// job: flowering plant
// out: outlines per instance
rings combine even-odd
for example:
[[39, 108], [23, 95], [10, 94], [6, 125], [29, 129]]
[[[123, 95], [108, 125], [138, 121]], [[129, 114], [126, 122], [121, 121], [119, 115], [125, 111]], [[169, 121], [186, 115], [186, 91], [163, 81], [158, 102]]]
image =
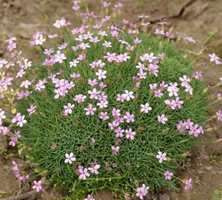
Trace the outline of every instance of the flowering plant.
[[[16, 111], [9, 114], [0, 108], [0, 134], [9, 135], [13, 147], [19, 140], [19, 147], [29, 160], [37, 164], [41, 171], [47, 172], [47, 178], [70, 192], [74, 192], [75, 198], [87, 194], [87, 199], [93, 199], [90, 193], [103, 189], [107, 189], [121, 193], [126, 191], [142, 200], [151, 191], [166, 188], [174, 188], [178, 180], [175, 175], [177, 168], [186, 156], [186, 152], [190, 150], [196, 138], [204, 134], [203, 125], [206, 115], [206, 101], [203, 83], [197, 74], [192, 72], [191, 62], [169, 42], [144, 34], [127, 33], [114, 25], [103, 28], [95, 26], [91, 29], [85, 25], [72, 30], [62, 42], [57, 34], [52, 35], [41, 32], [34, 33], [31, 45], [41, 50], [40, 63], [34, 64], [16, 51], [16, 40], [13, 38], [8, 41], [8, 49], [11, 53], [11, 57], [19, 68], [16, 72], [16, 80], [9, 76], [2, 80], [1, 90], [10, 86], [14, 80], [19, 87], [15, 94], [17, 100]], [[69, 23], [63, 18], [54, 23], [55, 28], [64, 29], [67, 35]], [[6, 60], [0, 60], [0, 68], [11, 68], [14, 64]], [[42, 180], [35, 180], [32, 188], [42, 192]], [[47, 44], [47, 40], [51, 41], [58, 39], [60, 44], [51, 46]], [[10, 126], [5, 126], [5, 119], [10, 119]], [[16, 165], [16, 174], [21, 177]], [[78, 4], [73, 8], [78, 9]]]

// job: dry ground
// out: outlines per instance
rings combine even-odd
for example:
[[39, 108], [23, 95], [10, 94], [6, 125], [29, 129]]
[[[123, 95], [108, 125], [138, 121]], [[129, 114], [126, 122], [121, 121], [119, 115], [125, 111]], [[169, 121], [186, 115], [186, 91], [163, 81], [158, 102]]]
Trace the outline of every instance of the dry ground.
[[[73, 13], [71, 9], [72, 0], [0, 0], [0, 56], [4, 54], [3, 47], [3, 41], [9, 36], [14, 35], [22, 40], [20, 43], [26, 53], [27, 52], [25, 47], [33, 32], [39, 30], [45, 30], [58, 18], [62, 16], [66, 16], [72, 20]], [[194, 189], [188, 193], [182, 192], [174, 193], [169, 195], [161, 196], [160, 199], [165, 200], [169, 199], [176, 200], [222, 200], [222, 142], [215, 142], [222, 137], [220, 128], [212, 132], [206, 134], [203, 138], [200, 145], [195, 148], [188, 164], [186, 172], [193, 177], [194, 183]], [[214, 51], [222, 58], [222, 0], [197, 0], [193, 5], [186, 9], [182, 17], [170, 21], [172, 28], [176, 31], [182, 32], [192, 36], [199, 41], [200, 47], [208, 37], [208, 32], [215, 32], [215, 37], [207, 44], [210, 51]], [[122, 0], [127, 3], [124, 12], [125, 19], [130, 17], [130, 20], [135, 21], [138, 14], [150, 15], [152, 19], [162, 16], [168, 16], [177, 13], [178, 11], [186, 1], [184, 0]], [[10, 171], [8, 163], [2, 159], [0, 161], [0, 195], [6, 193], [16, 193], [20, 187]], [[205, 82], [209, 85], [214, 85], [217, 81], [219, 77], [222, 77], [222, 67], [208, 65], [210, 64], [202, 61], [197, 63], [196, 68], [205, 71]], [[112, 198], [105, 193], [99, 196], [97, 200], [108, 200]], [[44, 196], [43, 199], [48, 199], [55, 200], [56, 196], [53, 192]], [[214, 112], [216, 108], [221, 107], [222, 104], [216, 106], [209, 112]], [[0, 148], [3, 148], [5, 142], [1, 142]], [[213, 94], [217, 91], [213, 90], [209, 93]], [[214, 121], [210, 126], [215, 126]], [[94, 0], [91, 0], [92, 8]]]

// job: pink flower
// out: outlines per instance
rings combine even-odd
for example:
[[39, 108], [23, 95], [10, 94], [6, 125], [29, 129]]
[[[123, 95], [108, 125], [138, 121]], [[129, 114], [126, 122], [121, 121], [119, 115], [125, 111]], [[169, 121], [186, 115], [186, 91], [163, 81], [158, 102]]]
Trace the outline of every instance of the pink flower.
[[79, 65], [79, 60], [75, 59], [69, 62], [69, 64], [70, 68], [75, 67], [77, 67], [78, 63]]
[[107, 108], [108, 106], [108, 104], [107, 97], [103, 98], [99, 97], [99, 102], [97, 104], [98, 107], [102, 109], [103, 108]]
[[59, 64], [63, 63], [64, 60], [66, 60], [66, 57], [64, 53], [62, 53], [59, 49], [54, 56], [54, 63], [61, 63]]
[[28, 181], [29, 175], [22, 175], [18, 165], [16, 162], [17, 161], [12, 161], [12, 169], [13, 173], [18, 180], [24, 183], [27, 179]]
[[188, 42], [191, 43], [195, 44], [196, 42], [197, 41], [192, 38], [194, 37], [188, 36], [184, 36], [183, 39]]
[[153, 55], [155, 54], [151, 53], [149, 54], [147, 53], [145, 54], [141, 56], [140, 55], [140, 59], [143, 63], [144, 62], [148, 61], [149, 63], [153, 63], [159, 59], [155, 56]]
[[29, 96], [30, 94], [30, 92], [28, 91], [19, 91], [21, 92], [17, 93], [17, 99], [20, 100], [24, 98]]
[[33, 46], [43, 45], [43, 44], [46, 40], [44, 37], [44, 36], [42, 32], [37, 32], [33, 35], [31, 43]]
[[[218, 110], [216, 113], [216, 116], [218, 121], [222, 121], [222, 110]], [[1, 118], [1, 117], [0, 116], [0, 118]]]
[[74, 87], [74, 83], [70, 81], [70, 83], [68, 80], [62, 79], [61, 80], [56, 78], [52, 80], [55, 85], [55, 91], [54, 89], [55, 94], [54, 98], [57, 99], [60, 97], [64, 97], [69, 91], [70, 90]]
[[157, 153], [156, 157], [159, 161], [159, 163], [163, 163], [162, 162], [167, 160], [166, 154], [164, 151], [163, 153], [160, 151], [158, 151], [158, 155]]
[[88, 169], [90, 172], [91, 173], [96, 175], [100, 173], [99, 172], [98, 170], [100, 169], [100, 165], [96, 163], [92, 164]]
[[117, 101], [123, 102], [126, 101], [130, 101], [130, 100], [135, 98], [135, 97], [132, 91], [125, 90], [123, 94], [117, 94]]
[[112, 149], [112, 153], [113, 155], [117, 155], [119, 153], [120, 147], [118, 146], [112, 146], [111, 149]]
[[0, 108], [0, 126], [2, 124], [2, 120], [6, 118], [5, 111]]
[[139, 199], [143, 200], [148, 193], [149, 187], [148, 187], [144, 184], [142, 184], [142, 186], [137, 188], [136, 191], [136, 196], [140, 198]]
[[19, 138], [21, 137], [20, 132], [21, 131], [16, 131], [15, 134], [10, 137], [10, 140], [9, 145], [13, 147], [15, 147], [17, 143]]
[[17, 113], [16, 116], [13, 117], [12, 122], [13, 123], [20, 127], [24, 127], [22, 126], [28, 122], [25, 120], [25, 116], [20, 113]]
[[131, 128], [125, 130], [126, 138], [130, 140], [134, 140], [135, 138], [136, 133], [134, 130], [133, 132]]
[[84, 108], [85, 112], [87, 116], [94, 115], [96, 110], [96, 107], [92, 107], [94, 106], [91, 104], [89, 104], [87, 108]]
[[123, 129], [119, 127], [114, 130], [114, 131], [116, 135], [116, 138], [122, 138], [124, 133], [124, 129]]
[[67, 22], [68, 21], [64, 18], [60, 18], [62, 19], [56, 20], [56, 22], [52, 25], [55, 27], [59, 29], [63, 27], [65, 27], [69, 25], [71, 23]]
[[162, 115], [158, 115], [157, 120], [158, 118], [158, 122], [162, 124], [167, 124], [165, 123], [169, 120], [168, 119], [165, 115], [166, 114], [160, 114]]
[[14, 37], [12, 37], [8, 39], [7, 42], [7, 50], [10, 52], [14, 50], [15, 48], [16, 50], [16, 44], [17, 46], [16, 42], [16, 38]]
[[99, 68], [104, 68], [105, 64], [102, 60], [95, 60], [97, 61], [93, 61], [90, 65], [90, 66], [92, 69]]
[[134, 122], [134, 120], [135, 122], [134, 115], [129, 112], [126, 112], [124, 116], [123, 116], [126, 122], [129, 123]]
[[121, 115], [120, 110], [115, 108], [113, 108], [112, 111], [112, 116], [115, 118], [119, 118]]
[[65, 161], [63, 162], [70, 164], [72, 164], [75, 160], [76, 162], [76, 157], [75, 156], [72, 152], [68, 154], [67, 152], [65, 155]]
[[222, 64], [222, 62], [221, 58], [220, 58], [214, 53], [210, 54], [209, 53], [210, 62], [215, 63], [217, 65]]
[[108, 120], [109, 118], [108, 113], [106, 112], [100, 112], [99, 114], [99, 118], [104, 121]]
[[4, 126], [1, 125], [1, 120], [0, 122], [0, 134], [5, 135], [7, 135], [10, 131], [10, 129], [8, 127]]
[[104, 43], [102, 44], [105, 48], [109, 48], [112, 47], [112, 43], [108, 41], [104, 41]]
[[147, 104], [141, 104], [140, 107], [140, 112], [148, 114], [146, 113], [150, 113], [148, 112], [152, 110], [152, 109], [149, 104], [150, 103], [145, 103]]
[[170, 83], [167, 89], [168, 93], [169, 93], [169, 97], [175, 96], [176, 98], [178, 96], [179, 88], [176, 86], [179, 84], [175, 83]]
[[76, 73], [74, 71], [71, 75], [70, 73], [70, 77], [74, 79], [77, 79], [81, 77], [80, 73]]
[[203, 127], [197, 124], [196, 124], [189, 119], [184, 121], [179, 121], [176, 126], [177, 126], [177, 130], [182, 133], [188, 133], [188, 134], [193, 136], [196, 137], [200, 136], [200, 135], [204, 134], [204, 132]]
[[8, 64], [8, 61], [5, 59], [0, 58], [0, 69], [4, 67]]
[[99, 82], [95, 79], [92, 80], [90, 79], [89, 78], [88, 83], [89, 85], [93, 87], [97, 85], [98, 83]]
[[165, 181], [166, 180], [171, 180], [173, 176], [173, 173], [172, 172], [167, 170], [167, 171], [164, 172]]
[[81, 103], [83, 103], [85, 101], [86, 97], [85, 95], [79, 94], [77, 95], [75, 95], [74, 100], [75, 101], [80, 104]]
[[159, 72], [159, 66], [156, 64], [151, 63], [151, 64], [148, 65], [148, 72], [153, 75], [157, 77]]
[[165, 104], [173, 110], [181, 109], [184, 102], [183, 101], [178, 98], [180, 97], [176, 97], [176, 99], [169, 99], [165, 100]]
[[45, 85], [47, 82], [44, 78], [43, 80], [39, 80], [35, 86], [35, 90], [40, 92], [41, 91], [45, 89]]
[[96, 72], [96, 74], [99, 80], [107, 79], [106, 78], [106, 73], [108, 73], [104, 70], [100, 69]]
[[87, 48], [91, 48], [90, 47], [89, 43], [85, 43], [83, 42], [78, 45], [79, 49], [86, 50]]
[[36, 111], [37, 106], [36, 108], [36, 106], [32, 104], [33, 105], [29, 105], [31, 106], [27, 109], [27, 111], [29, 114], [30, 117], [33, 113], [37, 112]]
[[192, 188], [192, 178], [190, 178], [184, 181], [184, 188], [187, 192], [187, 190], [191, 190]]
[[[78, 11], [80, 8], [80, 4], [79, 6], [80, 2], [79, 0], [74, 0], [73, 3], [72, 7], [73, 11]], [[88, 200], [90, 200], [89, 198]]]
[[64, 115], [66, 116], [72, 113], [73, 111], [73, 109], [75, 105], [70, 103], [66, 104], [68, 105], [64, 105]]
[[202, 80], [203, 78], [203, 72], [199, 71], [195, 71], [192, 75], [193, 78], [197, 80]]
[[79, 166], [78, 169], [79, 179], [82, 180], [86, 180], [90, 175], [89, 170], [88, 172], [88, 168], [84, 168], [83, 166]]
[[38, 181], [34, 180], [33, 183], [32, 189], [36, 191], [36, 192], [40, 192], [43, 191], [42, 181], [40, 180]]
[[21, 87], [28, 89], [31, 85], [31, 81], [27, 80], [24, 81], [23, 80], [20, 86]]
[[95, 200], [93, 196], [89, 194], [84, 200]]
[[191, 81], [191, 79], [185, 75], [184, 75], [178, 79], [181, 81], [181, 86], [186, 87], [186, 85], [190, 83]]
[[92, 88], [94, 89], [88, 91], [88, 94], [91, 96], [88, 98], [92, 99], [96, 99], [97, 100], [99, 96], [100, 92], [100, 90], [99, 92], [96, 88]]
[[124, 102], [125, 100], [125, 96], [122, 94], [117, 94], [117, 96], [116, 100], [120, 102]]

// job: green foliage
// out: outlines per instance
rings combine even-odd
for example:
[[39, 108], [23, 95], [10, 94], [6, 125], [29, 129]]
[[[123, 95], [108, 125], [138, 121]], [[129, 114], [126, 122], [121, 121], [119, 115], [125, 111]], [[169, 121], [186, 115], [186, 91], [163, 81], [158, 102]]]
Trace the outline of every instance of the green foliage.
[[[189, 96], [183, 92], [180, 92], [181, 99], [185, 102], [182, 110], [173, 111], [165, 106], [164, 100], [166, 96], [159, 98], [154, 97], [150, 92], [148, 84], [162, 81], [175, 82], [184, 74], [191, 75], [192, 69], [191, 63], [169, 42], [154, 38], [148, 35], [139, 35], [143, 42], [135, 48], [131, 54], [131, 58], [126, 62], [122, 64], [108, 63], [105, 67], [107, 71], [107, 78], [104, 82], [109, 86], [104, 91], [108, 94], [110, 106], [105, 110], [111, 112], [111, 106], [126, 111], [134, 113], [136, 121], [131, 126], [137, 133], [135, 140], [131, 141], [123, 139], [120, 145], [120, 152], [117, 156], [112, 155], [111, 146], [115, 144], [115, 135], [108, 127], [107, 123], [103, 122], [99, 119], [97, 114], [91, 117], [85, 115], [84, 108], [89, 104], [88, 100], [83, 104], [75, 106], [73, 113], [66, 118], [62, 114], [64, 105], [73, 101], [73, 97], [78, 93], [86, 94], [89, 89], [87, 82], [88, 78], [96, 78], [89, 64], [97, 59], [103, 59], [105, 50], [101, 43], [91, 45], [86, 54], [86, 60], [82, 62], [75, 68], [70, 68], [68, 63], [77, 56], [69, 47], [66, 51], [67, 61], [62, 64], [56, 64], [53, 68], [51, 72], [62, 72], [60, 77], [68, 79], [71, 73], [75, 72], [79, 72], [82, 78], [75, 82], [75, 87], [64, 98], [54, 99], [53, 85], [49, 83], [45, 91], [38, 93], [34, 91], [31, 96], [19, 103], [17, 109], [24, 114], [31, 103], [37, 105], [37, 112], [30, 117], [27, 124], [22, 129], [22, 135], [20, 146], [25, 147], [24, 152], [30, 160], [38, 165], [40, 169], [47, 170], [47, 177], [54, 184], [62, 186], [65, 190], [75, 195], [71, 199], [79, 199], [86, 193], [105, 189], [120, 193], [125, 192], [134, 193], [136, 187], [143, 183], [149, 186], [151, 190], [155, 191], [165, 188], [174, 188], [177, 184], [177, 179], [175, 178], [171, 181], [166, 181], [163, 175], [166, 170], [170, 170], [175, 173], [177, 168], [185, 158], [185, 153], [190, 150], [195, 140], [190, 136], [179, 133], [176, 129], [176, 123], [180, 120], [191, 118], [196, 123], [202, 123], [206, 115], [206, 100], [203, 90], [203, 86], [201, 82], [196, 80], [192, 80], [192, 85], [194, 89], [193, 96]], [[137, 73], [135, 67], [139, 60], [139, 56], [148, 52], [152, 52], [156, 55], [164, 53], [165, 57], [160, 66], [160, 72], [158, 77], [150, 76], [141, 82], [139, 89], [135, 89], [131, 78]], [[85, 180], [79, 180], [76, 171], [78, 165], [88, 166], [93, 161], [97, 161], [101, 166], [98, 175], [94, 175]], [[130, 102], [122, 103], [116, 101], [116, 95], [127, 89], [136, 93], [137, 98]], [[125, 47], [108, 35], [105, 39], [112, 42], [112, 48], [108, 51], [113, 52], [122, 53], [126, 51]], [[49, 75], [49, 71], [43, 66], [39, 66], [34, 69], [38, 80], [45, 78]], [[76, 156], [76, 162], [72, 165], [68, 165], [64, 163], [65, 153], [73, 152]], [[140, 114], [140, 104], [149, 102], [153, 109], [149, 114]], [[166, 152], [170, 159], [160, 164], [155, 157], [158, 151]], [[169, 122], [165, 125], [158, 124], [157, 115], [164, 112], [169, 117]], [[126, 34], [123, 39], [132, 44], [132, 37]], [[68, 40], [72, 46], [76, 42]], [[92, 137], [96, 141], [92, 144]]]

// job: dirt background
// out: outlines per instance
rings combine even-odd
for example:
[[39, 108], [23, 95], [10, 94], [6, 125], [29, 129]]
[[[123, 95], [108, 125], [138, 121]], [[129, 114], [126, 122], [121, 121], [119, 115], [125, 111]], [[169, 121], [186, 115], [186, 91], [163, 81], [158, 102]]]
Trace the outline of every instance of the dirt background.
[[[21, 41], [20, 44], [25, 52], [27, 52], [26, 45], [30, 39], [33, 32], [41, 30], [47, 30], [55, 20], [63, 16], [67, 17], [75, 22], [71, 8], [72, 0], [0, 0], [0, 56], [4, 55], [3, 45], [5, 39], [9, 36], [15, 36]], [[190, 160], [184, 168], [185, 174], [189, 174], [193, 179], [194, 183], [192, 192], [186, 192], [180, 191], [176, 193], [162, 194], [155, 198], [161, 200], [222, 200], [222, 140], [221, 125], [213, 121], [208, 125], [215, 130], [209, 132], [202, 138], [200, 144], [193, 151]], [[215, 52], [222, 58], [222, 0], [197, 0], [193, 5], [187, 8], [182, 16], [176, 19], [170, 20], [170, 26], [176, 32], [180, 32], [188, 34], [198, 41], [197, 45], [190, 49], [196, 52], [202, 48], [204, 43], [207, 39], [210, 32], [214, 32], [215, 37], [206, 44], [208, 48], [204, 56], [209, 52]], [[125, 18], [133, 21], [137, 21], [137, 16], [142, 14], [149, 15], [152, 20], [161, 16], [167, 16], [175, 14], [187, 2], [184, 0], [123, 0], [124, 5], [124, 10], [123, 14]], [[16, 181], [9, 168], [9, 164], [3, 158], [0, 153], [0, 196], [6, 194], [16, 194], [19, 190], [19, 185]], [[195, 69], [200, 69], [205, 72], [204, 78], [207, 85], [212, 86], [216, 84], [219, 77], [222, 77], [222, 66], [213, 66], [203, 59], [196, 63]], [[58, 195], [52, 192], [48, 192], [43, 195], [42, 200], [51, 200], [62, 199]], [[222, 88], [210, 89], [210, 101], [216, 98], [214, 96], [217, 92], [222, 92]], [[103, 193], [96, 198], [99, 200], [107, 200], [112, 199], [110, 195]], [[218, 103], [209, 110], [209, 114], [213, 114], [222, 104]], [[5, 142], [0, 138], [0, 150], [4, 149]], [[89, 5], [93, 8], [95, 6], [95, 1], [91, 0]]]

